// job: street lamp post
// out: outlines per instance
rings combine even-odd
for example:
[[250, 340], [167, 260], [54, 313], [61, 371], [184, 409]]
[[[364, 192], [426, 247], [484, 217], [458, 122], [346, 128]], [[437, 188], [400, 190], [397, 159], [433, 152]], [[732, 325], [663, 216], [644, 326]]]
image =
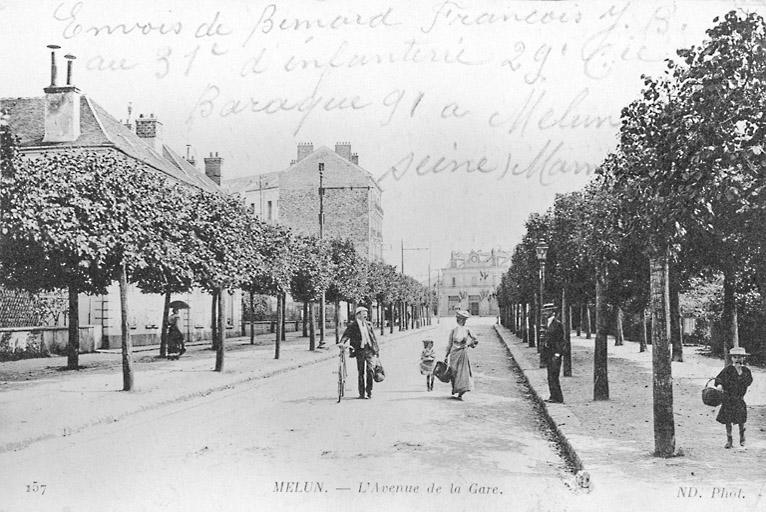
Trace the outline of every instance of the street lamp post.
[[536, 254], [539, 264], [539, 304], [538, 313], [539, 319], [537, 332], [538, 338], [537, 342], [540, 355], [540, 362], [539, 367], [546, 367], [545, 354], [546, 350], [541, 346], [542, 340], [542, 332], [543, 322], [542, 307], [544, 303], [545, 266], [547, 257], [548, 246], [545, 241], [541, 239], [536, 246]]
[[[402, 238], [401, 247], [401, 272], [404, 276], [404, 251], [428, 251], [429, 255], [428, 271], [429, 301], [429, 309], [431, 300], [430, 297], [430, 268], [431, 252], [430, 247], [419, 247], [405, 248], [404, 245]], [[406, 309], [402, 306], [404, 317], [406, 317]], [[402, 325], [400, 321], [400, 327]], [[429, 316], [430, 318], [430, 311]]]

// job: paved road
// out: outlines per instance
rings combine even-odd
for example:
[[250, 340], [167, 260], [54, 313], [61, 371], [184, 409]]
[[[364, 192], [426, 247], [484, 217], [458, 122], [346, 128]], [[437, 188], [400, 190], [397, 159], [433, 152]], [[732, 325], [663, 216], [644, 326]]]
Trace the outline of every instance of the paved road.
[[[97, 426], [72, 436], [40, 442], [25, 449], [0, 455], [0, 478], [9, 494], [0, 499], [0, 512], [22, 510], [120, 511], [153, 510], [549, 510], [558, 510], [573, 495], [564, 482], [569, 474], [524, 388], [512, 370], [508, 355], [489, 325], [479, 325], [480, 319], [471, 320], [481, 343], [471, 354], [477, 388], [461, 402], [450, 398], [449, 385], [437, 382], [435, 391], [428, 393], [418, 369], [422, 332], [383, 344], [381, 357], [387, 371], [387, 381], [376, 386], [372, 400], [356, 400], [355, 383], [356, 369], [351, 367], [347, 399], [336, 405], [335, 361], [324, 362], [186, 402], [138, 414], [128, 420]], [[443, 319], [438, 329], [429, 333], [436, 341], [437, 354], [443, 354], [447, 332], [453, 321]], [[44, 495], [26, 489], [34, 481], [47, 485]]]

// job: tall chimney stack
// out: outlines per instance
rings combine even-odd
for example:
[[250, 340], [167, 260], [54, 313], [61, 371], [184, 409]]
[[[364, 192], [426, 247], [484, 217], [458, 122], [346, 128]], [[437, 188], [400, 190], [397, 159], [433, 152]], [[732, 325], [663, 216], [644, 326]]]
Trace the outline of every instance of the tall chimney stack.
[[157, 152], [161, 154], [162, 148], [162, 124], [152, 113], [148, 118], [141, 114], [135, 123], [136, 135], [141, 138]]
[[300, 161], [309, 155], [314, 151], [313, 144], [314, 143], [309, 142], [305, 143], [299, 143], [297, 146], [297, 157], [296, 162]]
[[351, 156], [351, 162], [356, 165], [359, 165], [359, 157], [357, 153], [352, 153]]
[[44, 88], [45, 95], [44, 118], [44, 133], [43, 142], [74, 142], [80, 135], [80, 90], [72, 84], [72, 65], [75, 58], [73, 55], [66, 55], [68, 62], [67, 84], [63, 86], [57, 86], [57, 71], [55, 51], [61, 47], [57, 45], [47, 45], [51, 52], [51, 83], [49, 87]]
[[205, 174], [213, 181], [220, 186], [221, 182], [221, 171], [223, 159], [218, 156], [218, 152], [216, 152], [214, 156], [211, 151], [210, 157], [204, 157]]
[[335, 153], [347, 160], [351, 161], [351, 146], [350, 142], [337, 142], [335, 146]]

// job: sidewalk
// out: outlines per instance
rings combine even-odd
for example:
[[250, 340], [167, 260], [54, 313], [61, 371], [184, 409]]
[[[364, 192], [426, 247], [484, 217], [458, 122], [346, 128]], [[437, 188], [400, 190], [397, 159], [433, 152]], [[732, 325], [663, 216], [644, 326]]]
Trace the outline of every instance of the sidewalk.
[[[706, 406], [701, 402], [701, 388], [722, 369], [723, 361], [702, 355], [693, 347], [684, 347], [684, 363], [672, 363], [676, 448], [679, 456], [668, 459], [654, 457], [652, 391], [652, 351], [639, 353], [639, 344], [628, 341], [616, 348], [613, 337], [608, 339], [608, 372], [610, 400], [593, 402], [593, 364], [594, 340], [572, 334], [572, 377], [560, 377], [565, 404], [542, 404], [574, 456], [590, 474], [595, 488], [607, 486], [622, 510], [655, 510], [647, 505], [654, 499], [675, 510], [688, 502], [679, 492], [680, 487], [694, 487], [705, 501], [696, 501], [697, 506], [721, 505], [734, 499], [738, 510], [766, 510], [766, 463], [766, 370], [751, 367], [754, 380], [745, 397], [748, 407], [747, 450], [725, 449], [725, 427], [714, 420], [718, 409]], [[536, 348], [530, 348], [507, 329], [498, 325], [496, 329], [526, 376], [535, 395], [541, 400], [548, 398], [547, 370], [539, 367], [539, 356]], [[641, 503], [633, 503], [625, 485], [646, 491]], [[743, 497], [711, 496], [722, 488], [743, 491]], [[738, 434], [734, 426], [735, 443]]]
[[[80, 356], [80, 364], [84, 369], [77, 371], [64, 371], [67, 357], [42, 358], [0, 363], [0, 452], [20, 449], [36, 441], [70, 434], [100, 423], [115, 422], [134, 413], [230, 388], [235, 385], [337, 357], [337, 351], [334, 347], [334, 331], [326, 335], [329, 350], [308, 351], [309, 340], [298, 333], [287, 333], [287, 341], [281, 342], [280, 359], [274, 359], [274, 334], [256, 336], [256, 343], [252, 346], [248, 337], [227, 339], [223, 372], [214, 372], [215, 352], [209, 349], [210, 341], [187, 345], [187, 353], [178, 360], [158, 358], [158, 347], [142, 347], [134, 353], [134, 390], [122, 393], [121, 353], [113, 350]], [[435, 324], [420, 329], [389, 333], [379, 339], [382, 344], [416, 332], [436, 328]]]

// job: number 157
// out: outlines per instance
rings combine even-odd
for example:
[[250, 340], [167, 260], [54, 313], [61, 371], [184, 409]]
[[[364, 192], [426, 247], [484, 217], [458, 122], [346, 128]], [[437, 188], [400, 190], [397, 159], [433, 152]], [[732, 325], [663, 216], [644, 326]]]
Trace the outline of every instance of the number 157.
[[31, 483], [26, 485], [26, 492], [44, 495], [47, 487], [47, 484], [38, 483], [36, 480]]

